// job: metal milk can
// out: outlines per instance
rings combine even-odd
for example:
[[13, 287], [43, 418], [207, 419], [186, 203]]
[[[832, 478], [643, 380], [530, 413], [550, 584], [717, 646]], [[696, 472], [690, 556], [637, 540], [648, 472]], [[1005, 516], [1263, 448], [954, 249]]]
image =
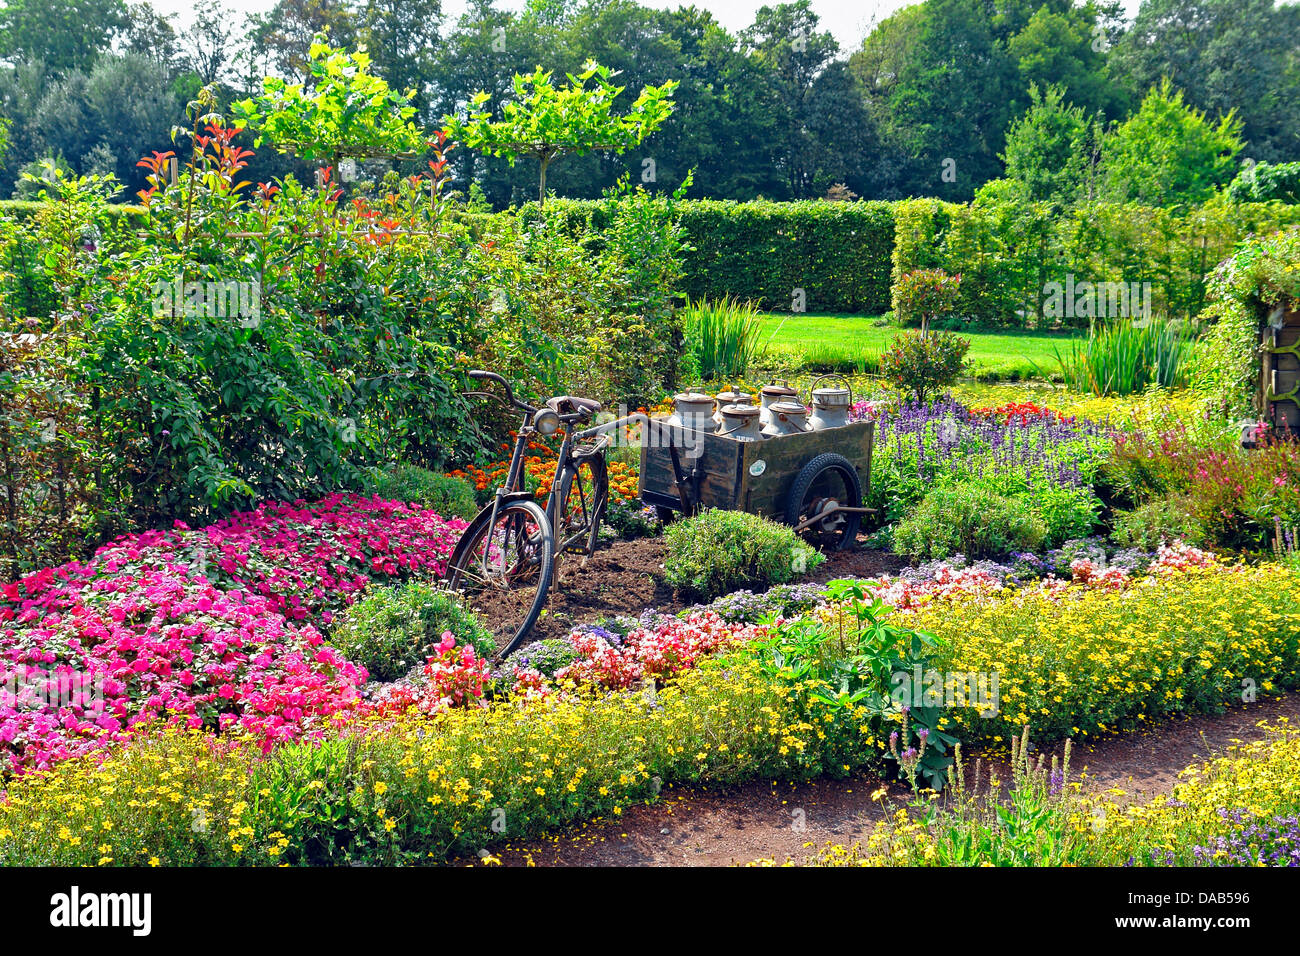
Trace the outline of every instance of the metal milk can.
[[778, 402], [791, 402], [796, 400], [798, 396], [797, 390], [789, 386], [788, 381], [780, 384], [775, 382], [762, 387], [760, 391], [760, 404], [761, 408], [760, 423], [765, 429], [771, 423], [771, 406]]
[[770, 422], [761, 429], [766, 437], [774, 437], [805, 432], [809, 430], [807, 419], [808, 410], [800, 401], [778, 401], [769, 406]]
[[736, 403], [723, 406], [720, 411], [722, 426], [719, 434], [739, 441], [759, 441], [764, 439], [759, 420], [760, 410], [756, 405]]
[[713, 432], [717, 430], [718, 424], [713, 417], [717, 402], [712, 396], [699, 392], [685, 392], [674, 395], [673, 404], [674, 410], [668, 421], [673, 424], [700, 431]]
[[755, 399], [751, 393], [742, 392], [733, 384], [729, 390], [721, 392], [716, 396], [717, 400], [718, 410], [714, 417], [721, 427], [724, 425], [723, 418], [723, 409], [729, 405], [753, 405]]
[[809, 423], [812, 430], [821, 430], [843, 426], [848, 424], [849, 409], [852, 404], [852, 393], [848, 384], [837, 386], [814, 387], [812, 391], [813, 411]]

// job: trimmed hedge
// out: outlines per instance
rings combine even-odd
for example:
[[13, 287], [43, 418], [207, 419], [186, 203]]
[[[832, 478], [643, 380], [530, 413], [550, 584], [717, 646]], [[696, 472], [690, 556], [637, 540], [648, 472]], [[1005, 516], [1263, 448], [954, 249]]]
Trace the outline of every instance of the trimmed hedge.
[[[1300, 223], [1300, 207], [1276, 202], [1234, 204], [1217, 198], [1199, 207], [1156, 208], [1135, 204], [1089, 203], [1064, 214], [1053, 214], [1046, 204], [992, 201], [957, 205], [932, 198], [895, 202], [896, 241], [893, 253], [894, 278], [920, 268], [939, 268], [962, 275], [957, 314], [979, 324], [1022, 326], [1042, 318], [1046, 283], [1065, 283], [1070, 275], [1078, 282], [1151, 282], [1151, 313], [1191, 319], [1200, 314], [1206, 305], [1209, 274], [1245, 238]], [[1088, 327], [1088, 315], [1060, 317], [1062, 324]]]
[[[794, 311], [796, 290], [805, 292], [800, 311], [881, 314], [889, 309], [891, 256], [894, 239], [893, 204], [885, 202], [769, 201], [741, 202], [697, 199], [680, 203], [681, 222], [692, 250], [686, 257], [682, 291], [693, 300], [731, 297], [754, 301], [766, 311]], [[546, 214], [563, 218], [574, 236], [595, 236], [603, 230], [613, 207], [602, 201], [550, 199]], [[520, 217], [529, 222], [539, 215], [535, 202], [520, 208]]]
[[[31, 218], [42, 205], [40, 201], [24, 200], [0, 200], [0, 216], [8, 216], [20, 221]], [[111, 219], [121, 219], [131, 217], [142, 216], [146, 210], [143, 206], [127, 204], [108, 206], [104, 213]]]

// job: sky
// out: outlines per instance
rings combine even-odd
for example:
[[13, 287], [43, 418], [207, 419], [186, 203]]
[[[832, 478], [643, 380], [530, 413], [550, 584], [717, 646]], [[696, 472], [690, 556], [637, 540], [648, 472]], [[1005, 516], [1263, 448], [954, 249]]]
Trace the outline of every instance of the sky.
[[[874, 19], [882, 19], [915, 0], [812, 0], [812, 7], [821, 19], [821, 29], [831, 31], [843, 50], [857, 50]], [[643, 5], [656, 8], [670, 9], [685, 5], [693, 5], [710, 11], [721, 24], [733, 33], [752, 24], [755, 12], [762, 6], [775, 4], [781, 0], [639, 0]], [[190, 3], [185, 0], [151, 0], [155, 10], [166, 17], [175, 17], [181, 23], [187, 22]], [[274, 0], [221, 0], [224, 6], [241, 14], [267, 11], [274, 5]], [[464, 0], [443, 0], [444, 12], [452, 15], [451, 23], [467, 8]], [[525, 0], [502, 0], [501, 7], [514, 10], [523, 8]]]

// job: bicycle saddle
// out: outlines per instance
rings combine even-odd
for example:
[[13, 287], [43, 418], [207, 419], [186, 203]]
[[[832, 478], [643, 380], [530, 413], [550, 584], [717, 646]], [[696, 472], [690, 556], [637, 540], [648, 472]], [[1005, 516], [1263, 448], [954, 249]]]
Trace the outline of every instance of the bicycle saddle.
[[588, 418], [602, 410], [603, 406], [600, 402], [576, 396], [556, 396], [546, 401], [546, 406], [560, 415], [580, 415], [584, 418]]

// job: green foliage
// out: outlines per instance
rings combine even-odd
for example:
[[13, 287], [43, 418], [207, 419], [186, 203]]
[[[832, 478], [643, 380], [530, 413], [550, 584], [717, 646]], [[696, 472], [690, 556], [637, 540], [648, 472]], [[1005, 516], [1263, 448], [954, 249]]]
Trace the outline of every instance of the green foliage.
[[938, 268], [962, 275], [957, 313], [984, 326], [1055, 323], [1087, 327], [1092, 317], [1084, 310], [1053, 317], [1046, 310], [1055, 299], [1052, 290], [1073, 276], [1077, 282], [1151, 282], [1150, 313], [1191, 320], [1203, 311], [1215, 264], [1232, 254], [1237, 243], [1251, 234], [1263, 235], [1300, 222], [1300, 207], [1276, 203], [1234, 204], [1217, 198], [1197, 207], [1164, 208], [1105, 202], [1084, 202], [1061, 214], [1046, 205], [989, 193], [970, 205], [954, 205], [931, 199], [904, 200], [892, 205], [897, 226], [892, 265], [894, 280], [917, 269]]
[[1170, 389], [1185, 385], [1188, 379], [1195, 339], [1195, 329], [1187, 323], [1143, 319], [1123, 318], [1113, 322], [1092, 326], [1087, 339], [1069, 339], [1063, 353], [1058, 347], [1057, 358], [1066, 384], [1076, 392], [1090, 392], [1098, 396], [1116, 395], [1125, 396], [1141, 392], [1152, 386]]
[[824, 556], [801, 540], [789, 527], [759, 516], [740, 511], [708, 510], [696, 516], [666, 526], [665, 580], [687, 596], [706, 601], [741, 588], [756, 589], [790, 581], [807, 571], [813, 570], [825, 560]]
[[959, 553], [972, 560], [1002, 556], [1015, 551], [1032, 551], [1042, 545], [1048, 534], [1047, 526], [1024, 500], [991, 494], [986, 486], [978, 482], [960, 482], [934, 489], [928, 493], [914, 511], [893, 529], [893, 544], [896, 551], [913, 557], [943, 559]]
[[280, 77], [268, 76], [263, 80], [261, 95], [232, 104], [232, 114], [256, 134], [255, 147], [266, 142], [303, 160], [334, 163], [345, 157], [422, 156], [427, 147], [426, 135], [413, 121], [417, 110], [411, 103], [414, 91], [401, 92], [391, 89], [386, 81], [370, 72], [371, 56], [363, 50], [350, 53], [329, 45], [324, 36], [318, 35], [308, 49], [310, 84], [290, 84]]
[[1058, 206], [1070, 205], [1086, 197], [1096, 159], [1096, 151], [1100, 137], [1100, 125], [1081, 108], [1066, 103], [1064, 87], [1053, 85], [1042, 91], [1032, 82], [1029, 88], [1030, 106], [1024, 115], [1012, 123], [1007, 132], [1004, 157], [1007, 177], [1022, 187], [1021, 193], [1028, 201], [1053, 203]]
[[1230, 178], [1234, 157], [1242, 150], [1241, 122], [1231, 111], [1214, 124], [1200, 111], [1183, 103], [1183, 92], [1174, 90], [1167, 78], [1149, 92], [1136, 113], [1104, 137], [1102, 144], [1103, 188], [1108, 197], [1119, 202], [1137, 202], [1160, 207], [1203, 202]]
[[405, 676], [411, 669], [424, 663], [445, 632], [451, 631], [459, 645], [472, 644], [480, 657], [489, 657], [496, 652], [496, 644], [491, 634], [455, 596], [428, 583], [413, 581], [402, 585], [368, 589], [356, 602], [341, 613], [330, 628], [329, 641], [348, 659], [365, 667], [373, 680], [392, 681]]
[[707, 380], [745, 375], [762, 352], [759, 313], [752, 302], [741, 302], [729, 296], [712, 302], [703, 301], [690, 304], [682, 312], [682, 326], [686, 346], [694, 361], [698, 375]]
[[1129, 547], [1153, 550], [1160, 546], [1178, 540], [1197, 546], [1207, 543], [1205, 531], [1191, 513], [1191, 504], [1185, 497], [1175, 496], [1156, 499], [1142, 504], [1130, 511], [1117, 512], [1112, 519], [1111, 540], [1121, 547]]
[[965, 356], [970, 347], [970, 341], [950, 332], [905, 331], [894, 339], [891, 347], [880, 356], [881, 374], [893, 385], [905, 394], [913, 396], [918, 402], [924, 402], [956, 381], [965, 366]]
[[552, 73], [538, 68], [528, 76], [516, 74], [513, 80], [514, 97], [500, 106], [500, 120], [494, 119], [492, 111], [484, 108], [493, 97], [482, 89], [469, 100], [472, 110], [465, 121], [456, 116], [445, 117], [447, 135], [468, 147], [506, 158], [512, 165], [519, 157], [530, 156], [539, 160], [539, 203], [545, 203], [547, 169], [554, 158], [567, 152], [582, 155], [595, 150], [620, 153], [641, 143], [665, 122], [673, 110], [672, 93], [679, 83], [670, 79], [658, 86], [644, 86], [626, 115], [614, 114], [614, 102], [624, 89], [611, 83], [615, 72], [590, 60], [579, 75], [568, 74], [569, 85], [557, 88], [551, 83]]
[[436, 472], [408, 463], [401, 463], [395, 466], [379, 470], [372, 487], [372, 492], [383, 498], [419, 504], [446, 518], [456, 517], [469, 519], [478, 512], [473, 484], [466, 479]]
[[1248, 164], [1227, 186], [1225, 192], [1227, 198], [1235, 202], [1259, 202], [1278, 201], [1290, 204], [1300, 203], [1300, 162], [1272, 163], [1262, 162]]
[[1208, 316], [1217, 319], [1206, 336], [1205, 348], [1197, 363], [1195, 382], [1218, 411], [1231, 415], [1240, 415], [1252, 410], [1261, 412], [1256, 395], [1260, 370], [1260, 343], [1261, 329], [1267, 313], [1283, 302], [1300, 302], [1300, 229], [1291, 229], [1243, 242], [1214, 274], [1211, 289], [1212, 301], [1206, 311]]

